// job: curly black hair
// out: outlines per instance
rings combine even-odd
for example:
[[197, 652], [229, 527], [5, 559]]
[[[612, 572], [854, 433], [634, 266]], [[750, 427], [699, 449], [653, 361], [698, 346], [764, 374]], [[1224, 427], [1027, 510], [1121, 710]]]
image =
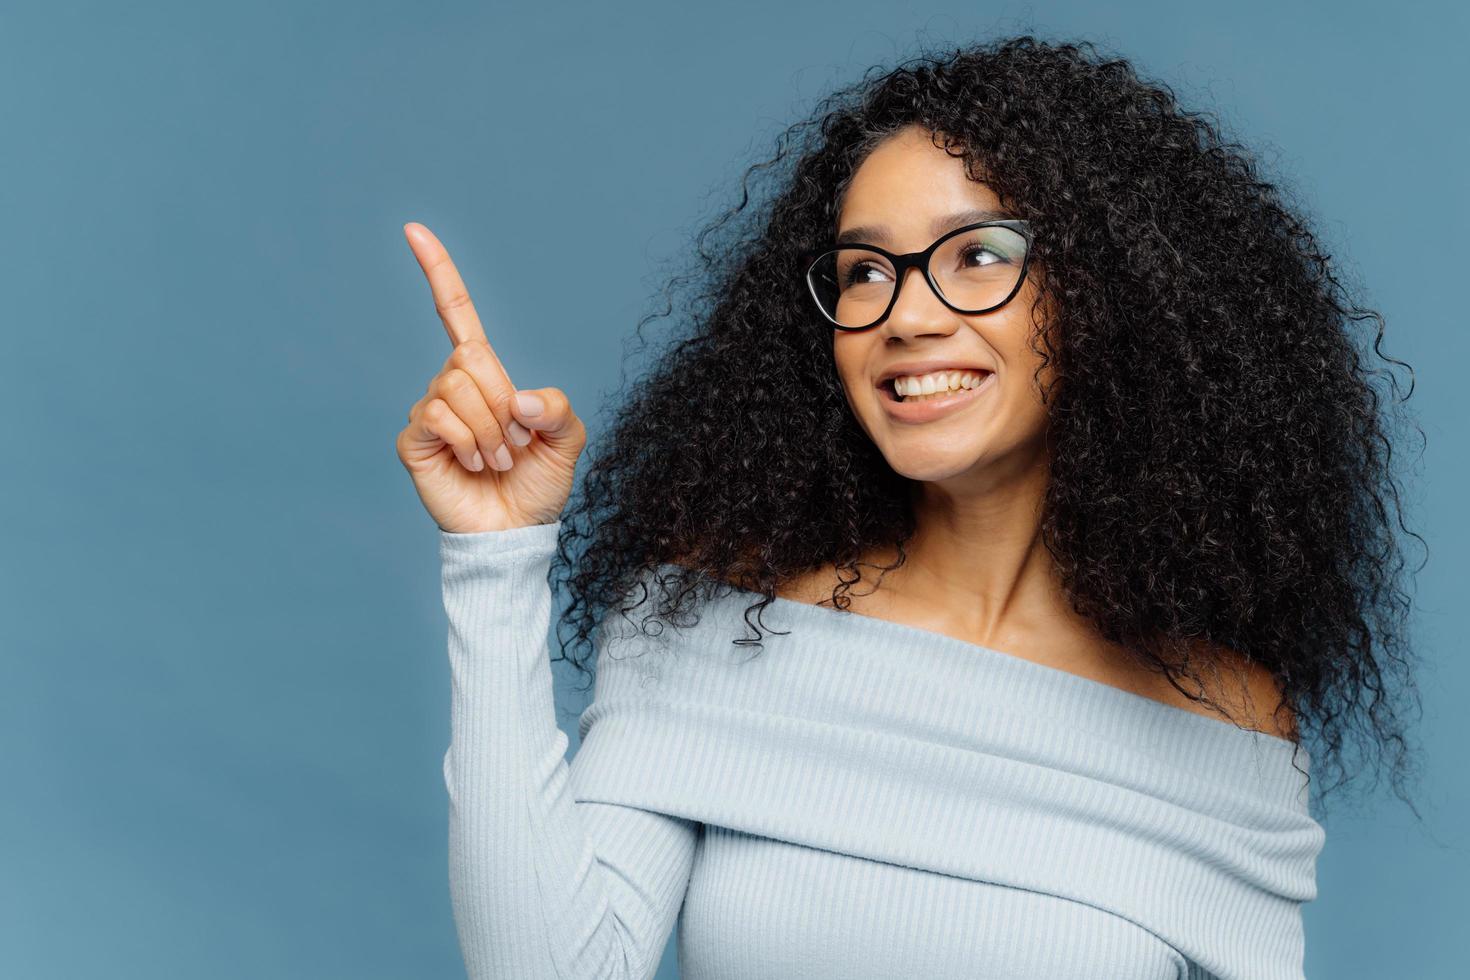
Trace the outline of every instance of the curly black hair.
[[[832, 358], [832, 332], [806, 293], [804, 260], [829, 245], [846, 184], [872, 148], [904, 126], [921, 125], [1034, 230], [1047, 329], [1036, 331], [1032, 348], [1056, 373], [1041, 397], [1048, 410], [1050, 467], [1040, 532], [1074, 608], [1190, 698], [1229, 711], [1203, 694], [1201, 643], [1236, 651], [1274, 673], [1299, 740], [1312, 736], [1314, 775], [1336, 771], [1338, 788], [1360, 767], [1344, 757], [1350, 734], [1390, 765], [1399, 798], [1412, 767], [1404, 705], [1418, 705], [1407, 633], [1409, 605], [1396, 526], [1404, 530], [1388, 412], [1374, 381], [1394, 373], [1367, 368], [1352, 325], [1374, 322], [1373, 353], [1382, 355], [1383, 317], [1354, 303], [1314, 234], [1239, 144], [1224, 141], [1210, 115], [1183, 110], [1169, 85], [1141, 80], [1127, 60], [1099, 54], [1093, 42], [1053, 43], [1022, 35], [916, 57], [838, 90], [778, 137], [775, 155], [744, 172], [739, 202], [696, 236], [697, 269], [665, 286], [663, 310], [640, 319], [636, 331], [673, 311], [676, 292], [688, 299], [688, 322], [614, 410], [607, 434], [593, 441], [579, 491], [564, 513], [552, 574], [571, 598], [557, 625], [562, 657], [591, 677], [599, 625], [644, 603], [655, 581], [662, 595], [641, 624], [685, 623], [695, 597], [732, 584], [762, 595], [744, 615], [760, 646], [759, 614], [789, 577], [831, 562], [841, 574], [831, 604], [845, 610], [859, 559], [886, 545], [899, 554], [915, 529], [910, 480], [896, 474], [853, 418]], [[765, 202], [752, 205], [752, 179], [767, 173], [778, 186]]]

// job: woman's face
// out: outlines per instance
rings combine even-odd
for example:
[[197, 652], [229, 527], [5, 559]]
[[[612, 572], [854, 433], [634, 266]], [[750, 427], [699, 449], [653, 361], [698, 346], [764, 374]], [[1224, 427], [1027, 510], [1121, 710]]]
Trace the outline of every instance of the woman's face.
[[[1046, 415], [1034, 377], [1041, 358], [1029, 348], [1037, 264], [1033, 258], [1023, 286], [1007, 304], [986, 314], [962, 315], [949, 308], [930, 289], [920, 268], [907, 269], [896, 303], [885, 320], [865, 331], [832, 330], [834, 359], [850, 406], [860, 424], [896, 472], [914, 480], [933, 481], [964, 475], [986, 478], [1030, 467], [1043, 458]], [[870, 229], [860, 240], [898, 254], [924, 250], [943, 233], [986, 217], [968, 217], [934, 226], [941, 218], [975, 209], [1001, 209], [997, 196], [985, 185], [967, 178], [963, 161], [933, 144], [927, 130], [910, 126], [886, 140], [858, 167], [843, 201], [836, 233], [861, 226]], [[934, 370], [974, 369], [984, 372], [981, 387], [953, 393], [926, 407], [920, 401], [900, 408], [880, 382], [897, 367], [910, 376]], [[1039, 377], [1049, 381], [1049, 367]]]

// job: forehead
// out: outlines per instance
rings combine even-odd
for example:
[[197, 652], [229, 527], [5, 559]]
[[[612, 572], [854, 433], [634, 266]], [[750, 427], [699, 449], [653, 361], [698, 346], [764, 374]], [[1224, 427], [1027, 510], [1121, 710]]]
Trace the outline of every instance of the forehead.
[[953, 156], [934, 143], [927, 129], [909, 126], [880, 143], [858, 167], [843, 197], [834, 233], [851, 240], [853, 230], [861, 227], [866, 235], [861, 240], [881, 244], [907, 243], [920, 249], [936, 236], [936, 222], [948, 215], [970, 215], [974, 221], [1005, 215], [998, 197], [986, 184], [968, 178], [963, 157]]

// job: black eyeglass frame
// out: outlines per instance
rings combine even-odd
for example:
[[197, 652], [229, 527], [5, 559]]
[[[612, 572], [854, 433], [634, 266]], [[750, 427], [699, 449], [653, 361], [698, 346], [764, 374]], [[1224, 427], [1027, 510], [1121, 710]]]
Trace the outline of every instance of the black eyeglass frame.
[[[888, 317], [901, 291], [907, 271], [911, 266], [920, 268], [932, 291], [947, 307], [962, 315], [976, 315], [990, 312], [1005, 305], [1013, 299], [1025, 281], [1033, 252], [1034, 234], [1026, 219], [999, 219], [980, 222], [954, 229], [935, 241], [925, 250], [899, 255], [875, 245], [863, 243], [845, 243], [822, 252], [809, 263], [805, 276], [809, 291], [815, 304], [826, 320], [836, 329], [847, 331], [863, 331], [876, 326]], [[1006, 227], [1021, 234], [1026, 244], [1021, 270], [1012, 289], [1000, 302], [978, 310], [967, 310], [955, 305], [943, 295], [929, 268], [929, 262], [933, 254], [949, 239], [976, 229], [990, 226]], [[826, 311], [817, 293], [812, 274], [816, 264], [835, 252], [855, 248], [875, 252], [884, 257], [893, 265], [895, 272], [895, 288], [886, 309], [872, 322], [863, 326], [850, 326], [838, 323]]]

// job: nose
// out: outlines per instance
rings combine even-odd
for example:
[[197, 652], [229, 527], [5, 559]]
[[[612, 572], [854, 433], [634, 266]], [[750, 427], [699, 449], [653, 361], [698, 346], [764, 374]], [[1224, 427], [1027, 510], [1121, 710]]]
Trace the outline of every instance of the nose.
[[934, 293], [921, 268], [912, 267], [906, 270], [898, 286], [898, 295], [888, 315], [878, 328], [886, 341], [890, 336], [908, 340], [923, 336], [947, 336], [957, 331], [961, 322], [956, 314]]

